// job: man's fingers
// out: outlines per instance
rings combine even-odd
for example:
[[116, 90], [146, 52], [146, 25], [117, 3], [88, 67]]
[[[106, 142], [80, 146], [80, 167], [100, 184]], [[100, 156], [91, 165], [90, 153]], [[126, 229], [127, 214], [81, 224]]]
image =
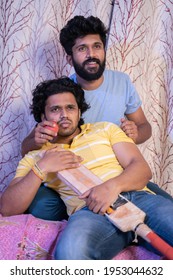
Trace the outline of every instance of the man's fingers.
[[87, 190], [87, 191], [80, 195], [79, 198], [82, 199], [86, 199], [89, 195], [91, 190]]

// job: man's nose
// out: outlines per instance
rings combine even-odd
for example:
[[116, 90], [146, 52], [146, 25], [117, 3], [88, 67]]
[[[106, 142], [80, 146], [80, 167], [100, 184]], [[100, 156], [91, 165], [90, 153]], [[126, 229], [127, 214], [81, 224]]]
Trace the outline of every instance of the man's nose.
[[61, 110], [60, 118], [63, 119], [61, 118], [66, 118], [67, 116], [67, 111], [64, 109]]
[[88, 59], [90, 56], [91, 58], [95, 56], [94, 55], [95, 53], [93, 48], [91, 47], [92, 48], [88, 48], [87, 51], [87, 55]]

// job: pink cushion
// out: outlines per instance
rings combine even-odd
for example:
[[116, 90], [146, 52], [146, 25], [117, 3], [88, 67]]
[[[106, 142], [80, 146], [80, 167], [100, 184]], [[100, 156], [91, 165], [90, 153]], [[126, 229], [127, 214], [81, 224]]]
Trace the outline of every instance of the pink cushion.
[[[53, 256], [55, 245], [63, 231], [67, 223], [66, 221], [60, 222], [47, 221], [36, 218], [31, 215], [19, 215], [8, 217], [2, 217], [0, 214], [0, 260], [38, 260], [53, 259]], [[141, 247], [137, 246], [130, 246], [117, 255], [117, 256], [112, 259], [117, 260], [156, 260], [160, 259], [160, 257], [148, 251]]]
[[120, 253], [112, 259], [117, 260], [159, 260], [164, 258], [151, 252], [140, 246], [129, 246], [129, 247], [120, 252]]
[[15, 215], [17, 216], [5, 217], [0, 216], [0, 260], [30, 260], [37, 259], [41, 260], [46, 259], [53, 259], [53, 251], [56, 243], [61, 233], [65, 227], [66, 221], [61, 222], [57, 222], [47, 221], [35, 218], [31, 215]]

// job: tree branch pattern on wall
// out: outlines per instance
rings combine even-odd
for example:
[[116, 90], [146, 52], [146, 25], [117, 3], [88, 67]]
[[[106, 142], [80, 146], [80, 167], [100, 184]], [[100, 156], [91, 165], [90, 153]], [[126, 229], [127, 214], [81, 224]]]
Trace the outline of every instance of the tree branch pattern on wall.
[[66, 22], [75, 15], [92, 15], [100, 17], [107, 27], [110, 25], [110, 30], [107, 47], [107, 68], [123, 71], [129, 74], [143, 102], [143, 109], [153, 129], [153, 135], [147, 142], [139, 146], [141, 151], [149, 163], [153, 171], [153, 180], [169, 193], [173, 195], [173, 92], [173, 0], [163, 0], [116, 0], [112, 1], [108, 0], [101, 1], [97, 0], [86, 1], [82, 0], [24, 0], [1, 0], [0, 7], [0, 120], [0, 190], [3, 191], [7, 186], [14, 175], [17, 164], [21, 157], [20, 149], [22, 141], [35, 125], [33, 118], [30, 113], [30, 106], [33, 88], [41, 81], [73, 73], [73, 69], [68, 65], [64, 51], [59, 43], [59, 32]]

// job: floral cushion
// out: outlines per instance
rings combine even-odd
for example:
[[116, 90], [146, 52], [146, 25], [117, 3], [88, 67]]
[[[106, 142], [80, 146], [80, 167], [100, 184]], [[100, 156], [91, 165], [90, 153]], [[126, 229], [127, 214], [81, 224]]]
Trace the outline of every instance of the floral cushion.
[[153, 253], [149, 251], [143, 247], [139, 246], [129, 246], [129, 247], [120, 252], [120, 253], [112, 259], [117, 260], [160, 260], [164, 258], [160, 256]]
[[[66, 221], [58, 222], [51, 221], [47, 221], [40, 219], [36, 218], [29, 214], [25, 214], [8, 217], [2, 217], [0, 214], [0, 260], [49, 260], [53, 259], [53, 255], [55, 246], [67, 223]], [[137, 246], [129, 246], [115, 257], [112, 259], [119, 260], [150, 260], [154, 259], [157, 260], [162, 258], [148, 251], [141, 247]]]
[[53, 259], [53, 251], [56, 243], [66, 224], [66, 221], [60, 222], [47, 221], [36, 218], [29, 214], [23, 215], [25, 214], [8, 217], [4, 217], [0, 216], [0, 260], [31, 260], [35, 259], [38, 260], [49, 259]]

